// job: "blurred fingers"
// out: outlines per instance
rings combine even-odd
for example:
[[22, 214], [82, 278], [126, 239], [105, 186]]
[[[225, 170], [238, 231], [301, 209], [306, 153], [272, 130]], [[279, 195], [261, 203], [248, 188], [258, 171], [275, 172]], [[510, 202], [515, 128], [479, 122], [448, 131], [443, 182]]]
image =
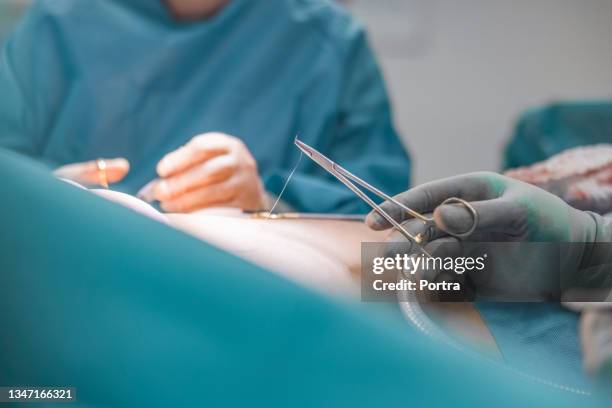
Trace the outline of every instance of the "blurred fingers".
[[170, 200], [161, 202], [162, 209], [167, 212], [181, 212], [179, 213], [189, 212], [208, 207], [221, 205], [226, 206], [233, 201], [238, 194], [238, 190], [231, 180], [206, 186], [190, 191]]
[[235, 174], [239, 166], [235, 157], [231, 155], [220, 155], [207, 160], [199, 166], [157, 182], [154, 188], [154, 198], [161, 202], [173, 200], [181, 195], [205, 186], [210, 185], [217, 184], [229, 179]]
[[157, 166], [157, 172], [160, 177], [165, 178], [170, 177], [186, 170], [195, 165], [213, 157], [228, 153], [231, 149], [235, 139], [225, 135], [214, 133], [207, 133], [193, 138], [187, 144], [168, 154], [161, 159]]

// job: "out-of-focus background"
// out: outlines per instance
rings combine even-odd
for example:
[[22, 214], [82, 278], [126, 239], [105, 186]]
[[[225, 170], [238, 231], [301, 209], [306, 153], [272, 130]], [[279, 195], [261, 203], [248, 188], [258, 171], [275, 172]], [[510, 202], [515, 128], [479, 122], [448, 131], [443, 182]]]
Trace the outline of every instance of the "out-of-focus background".
[[[372, 40], [383, 67], [394, 104], [396, 121], [413, 155], [415, 182], [421, 182], [458, 173], [479, 170], [499, 170], [501, 162], [501, 150], [519, 114], [528, 108], [560, 100], [612, 99], [612, 0], [342, 0], [345, 4], [366, 23], [370, 30]], [[0, 0], [0, 39], [8, 31], [30, 0]]]
[[23, 13], [26, 8], [31, 2], [33, 0], [0, 0], [0, 44], [2, 41], [13, 27], [17, 20]]
[[396, 122], [413, 154], [415, 182], [421, 182], [458, 173], [479, 170], [498, 170], [501, 164], [501, 151], [519, 114], [528, 108], [559, 100], [612, 99], [612, 0], [345, 0], [346, 4], [369, 25], [372, 39], [381, 60], [395, 107]]

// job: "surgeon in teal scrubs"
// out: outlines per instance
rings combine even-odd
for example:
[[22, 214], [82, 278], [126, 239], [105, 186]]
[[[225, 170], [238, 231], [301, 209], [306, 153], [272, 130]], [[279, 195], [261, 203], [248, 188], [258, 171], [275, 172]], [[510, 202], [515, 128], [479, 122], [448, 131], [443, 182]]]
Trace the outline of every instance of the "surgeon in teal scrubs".
[[[376, 186], [390, 193], [403, 191], [409, 183], [409, 160], [394, 128], [384, 82], [361, 25], [337, 4], [326, 0], [107, 0], [45, 0], [37, 1], [4, 47], [0, 76], [0, 146], [40, 159], [62, 176], [85, 182], [97, 182], [99, 173], [93, 160], [106, 158], [109, 182], [119, 182], [114, 188], [134, 194], [150, 180], [159, 179], [153, 191], [162, 208], [176, 213], [212, 206], [228, 206], [250, 209], [265, 208], [279, 192], [299, 156], [292, 139], [297, 135]], [[283, 196], [283, 201], [300, 211], [341, 212], [358, 213], [367, 210], [361, 201], [313, 164], [303, 160]]]

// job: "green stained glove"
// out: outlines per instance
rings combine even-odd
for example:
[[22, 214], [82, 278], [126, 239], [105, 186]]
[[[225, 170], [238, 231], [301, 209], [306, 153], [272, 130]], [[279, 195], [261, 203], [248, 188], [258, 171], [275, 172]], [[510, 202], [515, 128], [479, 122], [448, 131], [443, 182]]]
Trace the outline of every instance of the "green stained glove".
[[[526, 290], [536, 291], [562, 279], [566, 283], [582, 277], [576, 272], [593, 264], [601, 264], [601, 259], [593, 260], [591, 246], [585, 243], [611, 241], [612, 229], [601, 216], [572, 208], [559, 198], [537, 187], [495, 173], [482, 172], [458, 176], [427, 183], [400, 194], [394, 198], [418, 212], [432, 214], [437, 226], [426, 231], [422, 221], [413, 218], [391, 202], [384, 202], [381, 207], [411, 233], [423, 233], [427, 238], [423, 248], [434, 256], [463, 256], [463, 249], [469, 246], [444, 232], [462, 233], [469, 230], [474, 221], [471, 212], [462, 205], [455, 204], [439, 205], [447, 198], [458, 197], [468, 201], [478, 213], [478, 221], [474, 232], [462, 241], [478, 243], [505, 242], [530, 242], [573, 243], [577, 244], [556, 246], [557, 251], [542, 251], [542, 245], [510, 245], [507, 251], [496, 251], [486, 275], [472, 274], [470, 277], [477, 290], [486, 287], [487, 293], [510, 294], [522, 293]], [[409, 243], [398, 233], [394, 233], [390, 239], [395, 243], [390, 251], [414, 251], [413, 244]], [[366, 219], [370, 227], [377, 230], [389, 228], [390, 224], [373, 211]], [[585, 279], [592, 283], [604, 281], [609, 274], [609, 268], [597, 268]], [[546, 293], [529, 293], [537, 298], [546, 297]]]

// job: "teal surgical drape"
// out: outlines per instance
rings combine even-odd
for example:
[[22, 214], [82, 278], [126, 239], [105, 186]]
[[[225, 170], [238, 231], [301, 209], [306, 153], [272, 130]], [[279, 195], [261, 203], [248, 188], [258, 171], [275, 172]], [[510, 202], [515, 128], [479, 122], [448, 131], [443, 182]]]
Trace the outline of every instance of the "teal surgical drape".
[[326, 298], [177, 231], [92, 194], [52, 178], [27, 161], [0, 149], [0, 173], [3, 177], [0, 226], [0, 384], [4, 386], [76, 386], [78, 402], [70, 407], [168, 407], [251, 406], [282, 407], [293, 406], [330, 407], [507, 407], [528, 406], [577, 407], [606, 406], [598, 397], [587, 397], [559, 390], [419, 334], [397, 315], [376, 306]]

